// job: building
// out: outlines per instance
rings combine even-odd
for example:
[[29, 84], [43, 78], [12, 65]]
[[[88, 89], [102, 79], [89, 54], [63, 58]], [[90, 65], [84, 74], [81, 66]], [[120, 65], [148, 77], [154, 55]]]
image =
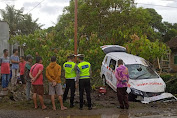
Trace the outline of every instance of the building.
[[171, 40], [167, 42], [167, 44], [170, 48], [171, 49], [170, 60], [170, 66], [171, 72], [177, 72], [177, 35], [176, 37], [171, 39]]
[[19, 56], [24, 55], [24, 51], [23, 50], [18, 44], [18, 43], [11, 45], [10, 45], [8, 41], [9, 41], [10, 37], [9, 30], [10, 32], [9, 24], [8, 23], [4, 21], [0, 21], [0, 57], [3, 56], [3, 51], [4, 49], [8, 49], [9, 51], [9, 56], [13, 54], [13, 49], [18, 49], [19, 53]]
[[10, 31], [8, 23], [3, 21], [0, 21], [0, 56], [4, 55], [3, 54], [3, 50], [6, 49], [10, 50], [9, 49], [9, 42], [8, 44], [9, 36], [9, 29]]

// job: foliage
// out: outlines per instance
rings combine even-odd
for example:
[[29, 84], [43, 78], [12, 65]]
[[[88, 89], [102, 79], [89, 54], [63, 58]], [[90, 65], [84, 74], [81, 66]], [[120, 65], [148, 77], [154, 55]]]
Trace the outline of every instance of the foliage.
[[38, 24], [37, 23], [38, 19], [37, 19], [33, 21], [32, 18], [31, 14], [24, 14], [23, 12], [23, 8], [22, 8], [19, 10], [15, 9], [14, 6], [11, 6], [7, 5], [4, 11], [2, 8], [0, 11], [2, 18], [2, 20], [8, 22], [10, 29], [10, 34], [12, 35], [23, 34], [27, 34], [34, 33], [35, 30], [40, 29], [42, 25]]
[[137, 35], [132, 35], [131, 37], [132, 41], [127, 43], [128, 44], [125, 44], [126, 49], [127, 47], [128, 52], [132, 54], [137, 55], [146, 59], [147, 60], [152, 62], [154, 60], [158, 57], [159, 58], [160, 58], [168, 52], [168, 50], [170, 50], [164, 43], [160, 42], [157, 39], [155, 42], [151, 42], [146, 36], [142, 36], [140, 39]]
[[[104, 55], [100, 47], [100, 46], [108, 44], [113, 44], [123, 45], [127, 48], [129, 53], [140, 56], [150, 61], [154, 60], [155, 58], [163, 56], [169, 48], [163, 43], [161, 41], [163, 35], [167, 35], [171, 28], [175, 29], [177, 25], [173, 25], [166, 23], [162, 23], [162, 17], [153, 9], [137, 8], [133, 0], [78, 0], [78, 53], [85, 54], [86, 57], [85, 60], [90, 62], [92, 66], [93, 76], [92, 85], [98, 85], [102, 82], [99, 76], [101, 64], [104, 57]], [[41, 30], [33, 32], [35, 33], [24, 35], [18, 35], [11, 38], [10, 43], [19, 43], [23, 49], [24, 47], [25, 55], [30, 54], [34, 56], [37, 51], [43, 58], [45, 68], [49, 63], [50, 57], [54, 55], [58, 57], [58, 62], [61, 66], [66, 61], [66, 57], [69, 53], [73, 53], [74, 47], [74, 0], [70, 0], [70, 5], [64, 8], [62, 15], [58, 17], [58, 21], [57, 25], [46, 30]], [[18, 23], [22, 25], [22, 22]]]
[[[67, 54], [72, 52], [72, 51], [60, 48], [60, 44], [59, 46], [55, 41], [56, 41], [55, 36], [56, 32], [55, 31], [48, 33], [44, 30], [38, 30], [40, 31], [36, 31], [34, 34], [24, 35], [20, 35], [12, 37], [10, 41], [11, 44], [17, 43], [22, 47], [20, 48], [24, 49], [25, 55], [30, 54], [34, 56], [34, 58], [37, 51], [39, 54], [43, 59], [43, 63], [45, 66], [45, 67], [49, 64], [50, 60], [50, 57], [55, 55], [57, 57], [58, 61], [58, 63], [64, 63], [64, 62], [66, 59]], [[60, 58], [61, 57], [63, 58]]]
[[[161, 76], [164, 81], [165, 81], [166, 85], [166, 91], [172, 93], [173, 94], [177, 94], [177, 86], [176, 88], [177, 84], [177, 75], [175, 74], [162, 74]], [[169, 81], [172, 80], [173, 79], [173, 81]]]
[[173, 23], [164, 22], [163, 25], [164, 25], [162, 34], [163, 36], [163, 42], [167, 42], [173, 38], [177, 36], [177, 23], [171, 24]]
[[[12, 37], [10, 41], [11, 44], [18, 43], [23, 49], [25, 53], [25, 55], [31, 54], [32, 55], [35, 57], [36, 52], [40, 53], [38, 54], [43, 58], [43, 62], [45, 69], [50, 62], [50, 57], [52, 56], [56, 56], [58, 60], [57, 61], [61, 66], [63, 65], [66, 60], [67, 62], [67, 55], [71, 53], [73, 53], [74, 45], [73, 40], [67, 41], [69, 42], [65, 44], [60, 40], [58, 39], [58, 35], [56, 31], [48, 32], [44, 30], [39, 30], [41, 31], [37, 31], [33, 34], [27, 35], [20, 35]], [[92, 34], [90, 38], [89, 39], [85, 36], [82, 36], [79, 40], [79, 50], [78, 48], [79, 53], [85, 54], [85, 60], [91, 63], [92, 67], [93, 75], [93, 79], [92, 83], [97, 85], [102, 82], [99, 81], [101, 81], [99, 76], [100, 70], [100, 66], [104, 55], [101, 49], [100, 48], [103, 44], [103, 42], [102, 42], [98, 39], [96, 34]], [[60, 42], [58, 41], [61, 41], [61, 44]]]
[[[145, 35], [152, 41], [154, 41], [160, 37], [160, 33], [156, 32], [154, 28], [157, 28], [153, 25], [157, 22], [161, 22], [159, 21], [155, 21], [158, 20], [154, 18], [154, 16], [159, 14], [156, 14], [152, 17], [148, 9], [138, 8], [136, 8], [136, 3], [135, 5], [134, 0], [118, 0], [120, 1], [112, 0], [87, 0], [89, 1], [82, 0], [78, 0], [78, 37], [81, 37], [82, 35], [86, 35], [90, 37], [92, 33], [95, 33], [101, 41], [105, 41], [106, 39], [107, 44], [117, 44], [122, 45], [127, 42], [130, 41], [130, 36], [134, 34], [137, 34], [138, 36]], [[62, 39], [73, 39], [74, 31], [74, 0], [70, 1], [70, 6], [66, 7], [65, 6], [64, 13], [59, 18], [58, 24], [56, 26], [56, 30], [60, 32], [60, 35]], [[66, 29], [67, 31], [67, 36], [66, 33]]]

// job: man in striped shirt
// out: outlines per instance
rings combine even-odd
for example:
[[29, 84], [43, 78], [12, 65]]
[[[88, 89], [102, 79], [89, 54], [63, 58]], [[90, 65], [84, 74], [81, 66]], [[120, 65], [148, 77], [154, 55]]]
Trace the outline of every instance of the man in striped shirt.
[[1, 71], [2, 77], [2, 87], [4, 91], [8, 90], [8, 85], [10, 77], [10, 58], [8, 56], [8, 50], [6, 49], [4, 49], [3, 52], [4, 55], [0, 58]]

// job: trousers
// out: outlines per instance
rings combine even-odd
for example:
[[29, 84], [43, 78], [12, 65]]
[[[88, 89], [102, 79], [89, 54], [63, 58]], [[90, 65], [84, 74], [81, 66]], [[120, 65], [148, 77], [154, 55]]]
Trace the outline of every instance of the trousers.
[[70, 94], [70, 104], [73, 105], [74, 103], [75, 89], [75, 79], [66, 79], [66, 86], [63, 96], [63, 101], [66, 101], [69, 90], [69, 88], [71, 93]]
[[128, 109], [129, 108], [128, 97], [128, 93], [126, 92], [127, 88], [128, 87], [124, 87], [122, 88], [117, 88], [117, 95], [120, 106], [120, 108], [124, 108], [123, 109], [125, 108]]
[[17, 77], [18, 69], [12, 69], [12, 73], [11, 84], [13, 86], [17, 84]]
[[30, 100], [31, 96], [30, 98], [31, 85], [31, 82], [30, 81], [26, 81], [26, 99], [29, 100]]
[[10, 74], [2, 74], [2, 88], [7, 88], [8, 86], [9, 81], [10, 77]]
[[91, 95], [90, 91], [91, 93], [90, 79], [90, 78], [86, 79], [80, 79], [79, 82], [79, 88], [80, 102], [80, 108], [84, 107], [83, 106], [83, 98], [84, 90], [85, 90], [87, 98], [88, 107], [91, 107]]

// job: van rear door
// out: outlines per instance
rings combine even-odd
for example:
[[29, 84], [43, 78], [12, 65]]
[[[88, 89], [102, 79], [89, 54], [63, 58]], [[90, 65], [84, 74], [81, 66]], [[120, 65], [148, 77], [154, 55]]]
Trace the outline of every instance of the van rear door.
[[102, 48], [102, 49], [105, 54], [107, 54], [111, 52], [126, 52], [126, 48], [118, 45], [105, 45], [100, 47]]

